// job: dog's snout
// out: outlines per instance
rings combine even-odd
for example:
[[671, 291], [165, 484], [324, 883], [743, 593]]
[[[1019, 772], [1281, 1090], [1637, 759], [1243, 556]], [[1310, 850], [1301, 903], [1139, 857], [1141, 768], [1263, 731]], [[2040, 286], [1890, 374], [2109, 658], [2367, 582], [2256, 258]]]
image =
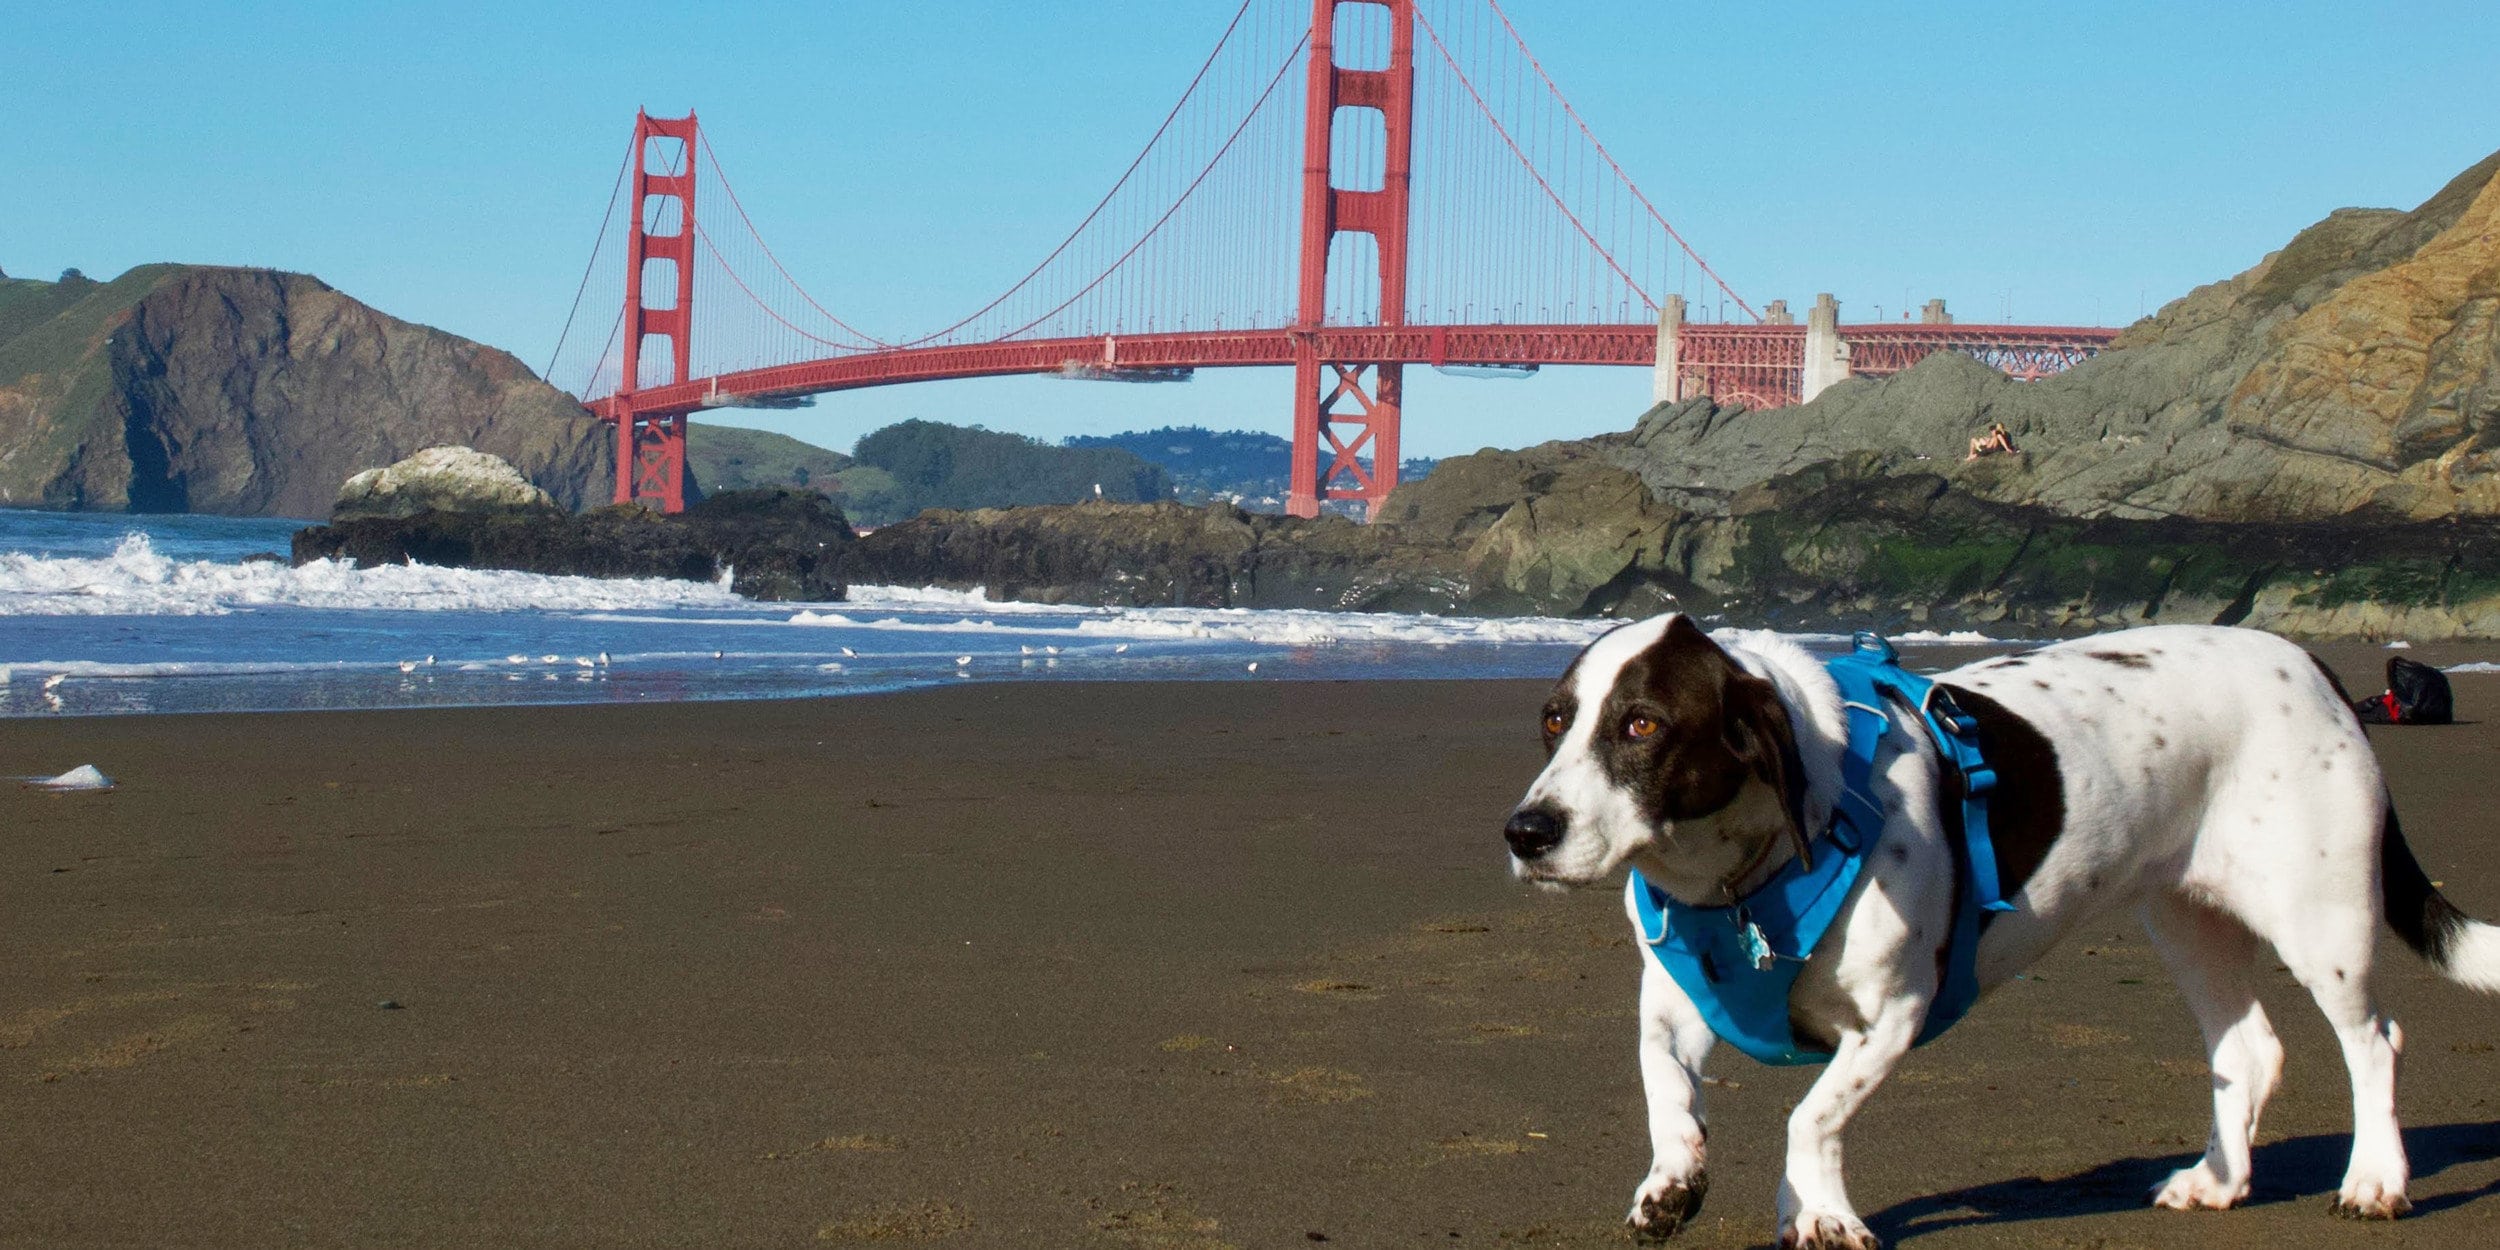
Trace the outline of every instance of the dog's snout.
[[1514, 854], [1523, 860], [1534, 860], [1560, 844], [1564, 836], [1564, 821], [1555, 811], [1542, 805], [1521, 808], [1514, 812], [1504, 830], [1504, 836]]

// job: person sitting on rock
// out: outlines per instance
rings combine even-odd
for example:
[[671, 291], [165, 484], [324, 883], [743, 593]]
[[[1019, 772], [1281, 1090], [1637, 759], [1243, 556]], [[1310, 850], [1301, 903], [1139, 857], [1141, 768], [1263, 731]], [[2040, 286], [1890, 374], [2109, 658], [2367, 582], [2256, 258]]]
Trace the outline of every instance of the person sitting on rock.
[[1977, 459], [1985, 455], [2002, 454], [2020, 454], [2010, 439], [2010, 434], [2002, 423], [1992, 423], [1985, 434], [1970, 440], [1966, 462]]

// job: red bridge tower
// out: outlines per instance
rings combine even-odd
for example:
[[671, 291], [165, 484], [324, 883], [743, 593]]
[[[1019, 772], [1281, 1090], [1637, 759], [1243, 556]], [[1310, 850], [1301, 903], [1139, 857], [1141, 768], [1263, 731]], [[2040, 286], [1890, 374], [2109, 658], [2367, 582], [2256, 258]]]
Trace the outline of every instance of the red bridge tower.
[[[1294, 350], [1296, 399], [1288, 512], [1315, 517], [1324, 498], [1361, 499], [1375, 512], [1398, 482], [1402, 363], [1324, 359], [1316, 335], [1327, 317], [1327, 281], [1333, 240], [1340, 234], [1368, 234], [1375, 241], [1380, 289], [1377, 323], [1386, 328], [1405, 324], [1414, 80], [1414, 16], [1412, 0], [1314, 0], [1307, 84], [1299, 297]], [[1336, 185], [1349, 172], [1335, 169], [1334, 124], [1340, 110], [1374, 110], [1381, 116], [1384, 152], [1380, 186], [1370, 189]], [[1348, 68], [1337, 63], [1334, 34], [1340, 9], [1385, 9], [1391, 47], [1386, 68]], [[1359, 458], [1369, 450], [1368, 472]]]
[[[684, 508], [686, 416], [636, 413], [633, 394], [641, 388], [640, 363], [648, 338], [668, 339], [670, 375], [657, 385], [677, 385], [689, 382], [694, 261], [696, 115], [691, 111], [681, 119], [656, 118], [638, 111], [634, 144], [632, 217], [629, 230], [621, 368], [618, 389], [609, 402], [608, 418], [617, 425], [617, 504], [646, 499], [668, 514]], [[654, 139], [675, 140], [673, 156], [666, 143], [660, 144], [665, 172], [652, 169]], [[653, 273], [653, 262], [665, 262], [665, 272]]]

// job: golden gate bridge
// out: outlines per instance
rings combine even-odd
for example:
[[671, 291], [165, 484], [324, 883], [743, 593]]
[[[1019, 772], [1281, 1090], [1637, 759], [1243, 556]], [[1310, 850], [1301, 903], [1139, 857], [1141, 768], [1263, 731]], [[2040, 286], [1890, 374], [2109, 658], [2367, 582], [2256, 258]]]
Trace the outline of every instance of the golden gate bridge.
[[[1527, 371], [1546, 364], [1651, 367], [1659, 400], [1705, 395], [1759, 409], [1800, 402], [1843, 377], [1892, 373], [1935, 351], [1965, 351], [2022, 378], [2057, 372], [2096, 352], [2116, 334], [2110, 328], [1955, 324], [1934, 302], [1919, 322], [1844, 325], [1827, 295], [1800, 325], [1779, 300], [1756, 310], [1706, 262], [1623, 170], [1537, 60], [1497, 0], [1243, 0], [1175, 104], [1113, 185], [1057, 246], [1000, 294], [949, 325], [915, 334], [877, 335], [832, 310], [781, 263], [737, 195], [696, 118], [640, 115], [588, 268], [547, 373], [617, 429], [617, 501], [683, 508], [686, 418], [709, 407], [793, 407], [819, 392], [957, 378], [1032, 374], [1124, 381], [1179, 381], [1201, 367], [1291, 367], [1294, 405], [1288, 511], [1309, 517], [1330, 499], [1377, 506], [1397, 484], [1406, 366]], [[1693, 294], [1735, 306], [1744, 321], [1687, 321]], [[596, 307], [618, 307], [604, 338], [575, 328]]]

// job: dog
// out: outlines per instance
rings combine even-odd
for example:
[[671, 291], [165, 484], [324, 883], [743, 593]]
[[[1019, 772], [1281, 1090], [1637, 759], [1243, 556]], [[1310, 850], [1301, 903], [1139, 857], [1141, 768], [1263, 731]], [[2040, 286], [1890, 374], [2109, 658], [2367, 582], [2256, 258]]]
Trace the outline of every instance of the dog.
[[[1982, 994], [2033, 963], [2085, 919], [2133, 906], [2202, 1028], [2213, 1078], [2214, 1125], [2205, 1156], [2155, 1187], [2151, 1201], [2175, 1209], [2229, 1209], [2249, 1195], [2251, 1135], [2282, 1071], [2284, 1051], [2254, 994], [2261, 950], [2268, 945], [2313, 996], [2340, 1040], [2356, 1106], [2352, 1155], [2333, 1207], [2347, 1217], [2393, 1219], [2410, 1209], [2393, 1089], [2404, 1036], [2369, 990], [2374, 937], [2382, 921], [2452, 981], [2500, 993], [2500, 928], [2467, 919], [2435, 889], [2405, 843], [2373, 752], [2333, 674], [2296, 645], [2256, 630], [2157, 625], [1980, 661], [1935, 679], [1973, 720], [1997, 782], [1987, 799], [2002, 893], [2015, 909], [1988, 918], [1975, 966]], [[1818, 847], [1840, 793], [1848, 714], [1827, 669], [1793, 641], [1761, 631], [1706, 633], [1684, 614], [1621, 626], [1590, 644], [1565, 671], [1542, 710], [1547, 762], [1504, 828], [1515, 875], [1554, 888], [1595, 884], [1628, 865], [1681, 907], [1724, 907]], [[1892, 707], [1869, 785], [1887, 818], [1840, 915], [1812, 950], [1787, 1000], [1792, 1032], [1828, 1064], [1793, 1112], [1777, 1213], [1782, 1247], [1878, 1247], [1844, 1192], [1841, 1135], [1847, 1122], [1918, 1038], [1938, 989], [1957, 903], [1959, 784], [1911, 708]], [[1653, 1154], [1626, 1221], [1644, 1238], [1667, 1237], [1699, 1211], [1707, 1186], [1701, 1068], [1715, 1038], [1690, 996], [1643, 950], [1639, 1053]]]

